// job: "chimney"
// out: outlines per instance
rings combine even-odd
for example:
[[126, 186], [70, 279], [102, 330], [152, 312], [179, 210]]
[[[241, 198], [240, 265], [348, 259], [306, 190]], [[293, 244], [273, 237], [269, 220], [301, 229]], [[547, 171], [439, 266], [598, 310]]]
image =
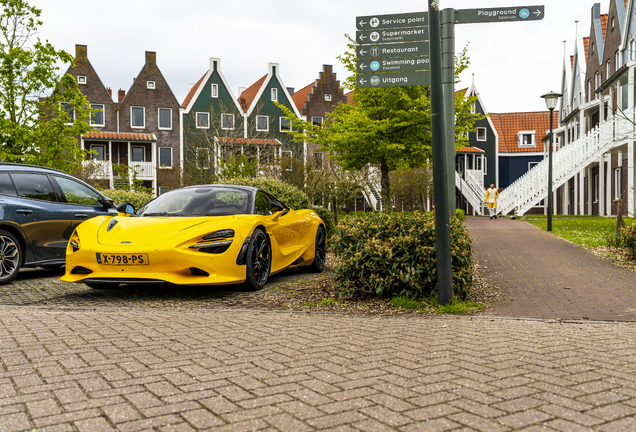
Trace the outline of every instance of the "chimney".
[[244, 87], [239, 87], [238, 90], [238, 94], [239, 96], [248, 88]]
[[120, 103], [124, 100], [125, 96], [125, 90], [119, 89], [118, 92], [118, 102]]
[[106, 89], [108, 93], [112, 100], [112, 89], [109, 87]]
[[156, 66], [156, 52], [145, 51], [146, 59], [146, 64], [149, 66]]
[[76, 43], [76, 54], [75, 59], [76, 63], [86, 62], [87, 60], [87, 46], [85, 45], [77, 45]]

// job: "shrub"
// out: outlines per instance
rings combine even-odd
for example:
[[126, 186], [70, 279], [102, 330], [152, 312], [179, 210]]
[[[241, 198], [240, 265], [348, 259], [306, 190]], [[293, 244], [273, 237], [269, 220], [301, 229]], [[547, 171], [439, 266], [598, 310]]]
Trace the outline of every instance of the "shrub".
[[137, 210], [154, 198], [152, 194], [144, 192], [138, 192], [123, 190], [108, 189], [100, 191], [107, 197], [110, 198], [114, 201], [115, 205], [119, 205], [125, 202], [128, 202], [134, 205]]
[[622, 245], [628, 252], [628, 256], [630, 260], [636, 260], [636, 222], [621, 228], [621, 235]]
[[465, 213], [464, 210], [460, 209], [456, 209], [455, 211], [456, 213], [456, 217], [461, 221], [463, 221], [465, 217]]
[[[417, 212], [384, 214], [379, 212], [371, 212], [359, 216], [342, 218], [332, 239], [332, 251], [336, 254], [335, 279], [341, 294], [349, 296], [358, 291], [373, 293], [379, 296], [401, 295], [411, 297], [422, 298], [430, 295], [436, 290], [436, 263], [434, 214]], [[472, 273], [473, 265], [471, 240], [465, 227], [457, 218], [451, 218], [450, 224], [451, 234], [451, 247], [454, 294], [461, 298], [465, 297], [472, 285]]]
[[256, 178], [250, 177], [236, 177], [217, 181], [220, 184], [233, 184], [260, 188], [269, 193], [293, 209], [307, 209], [312, 208], [310, 201], [306, 194], [295, 186], [273, 178], [265, 177]]

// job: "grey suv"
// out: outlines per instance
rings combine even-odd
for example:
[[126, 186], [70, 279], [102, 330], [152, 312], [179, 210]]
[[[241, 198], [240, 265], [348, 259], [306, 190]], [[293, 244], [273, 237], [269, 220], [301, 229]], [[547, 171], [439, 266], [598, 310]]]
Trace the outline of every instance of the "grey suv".
[[65, 252], [68, 241], [76, 226], [86, 219], [107, 214], [116, 215], [117, 211], [112, 201], [87, 184], [61, 171], [37, 166], [5, 163], [0, 163], [0, 284], [6, 284], [15, 278], [21, 267], [59, 268], [65, 264]]

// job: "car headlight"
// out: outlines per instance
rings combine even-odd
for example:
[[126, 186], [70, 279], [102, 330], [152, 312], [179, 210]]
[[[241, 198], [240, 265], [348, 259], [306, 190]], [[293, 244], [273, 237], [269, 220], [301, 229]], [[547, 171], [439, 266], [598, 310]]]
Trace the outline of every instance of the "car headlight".
[[224, 252], [229, 248], [233, 241], [234, 234], [234, 230], [229, 229], [214, 232], [207, 235], [202, 238], [203, 241], [193, 245], [189, 246], [189, 249], [193, 249], [201, 252], [218, 254]]

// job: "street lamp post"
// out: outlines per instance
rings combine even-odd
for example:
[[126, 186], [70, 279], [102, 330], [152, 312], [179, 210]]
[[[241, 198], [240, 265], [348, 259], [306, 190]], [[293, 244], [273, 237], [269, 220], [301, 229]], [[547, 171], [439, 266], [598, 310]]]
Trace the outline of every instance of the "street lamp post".
[[550, 119], [550, 138], [549, 142], [548, 165], [548, 208], [547, 231], [552, 231], [553, 200], [552, 187], [552, 163], [553, 141], [553, 112], [557, 105], [559, 98], [563, 95], [552, 91], [549, 93], [541, 96], [545, 100], [548, 111], [549, 109]]

